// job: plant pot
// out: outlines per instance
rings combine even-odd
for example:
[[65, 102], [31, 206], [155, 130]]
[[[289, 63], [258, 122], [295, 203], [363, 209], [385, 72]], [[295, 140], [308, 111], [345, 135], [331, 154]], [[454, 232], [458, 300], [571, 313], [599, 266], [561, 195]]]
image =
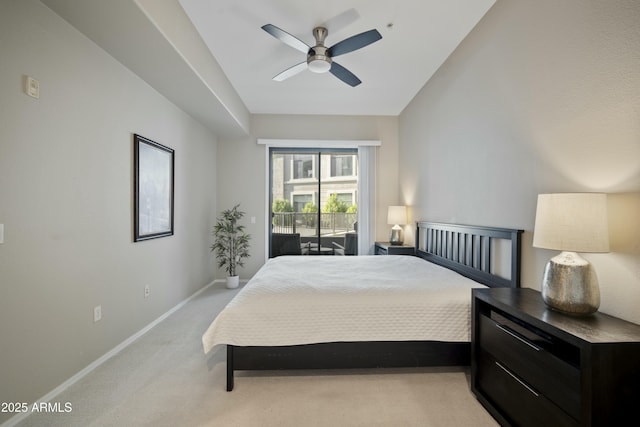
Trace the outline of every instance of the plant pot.
[[239, 276], [230, 276], [226, 277], [226, 287], [229, 289], [234, 289], [238, 287], [239, 283]]

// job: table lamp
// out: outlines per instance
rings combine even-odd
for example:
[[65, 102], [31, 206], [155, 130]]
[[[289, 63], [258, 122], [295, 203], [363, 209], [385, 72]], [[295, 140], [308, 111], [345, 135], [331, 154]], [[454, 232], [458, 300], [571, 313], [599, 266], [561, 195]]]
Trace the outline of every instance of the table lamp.
[[588, 261], [581, 257], [577, 252], [602, 253], [609, 251], [609, 243], [606, 193], [556, 193], [556, 194], [538, 194], [534, 232], [533, 247], [563, 251], [549, 261], [545, 267], [542, 286], [542, 297], [547, 306], [563, 313], [580, 316], [597, 312], [600, 304], [600, 294], [596, 272]]
[[391, 245], [403, 245], [403, 231], [401, 225], [405, 225], [407, 222], [407, 211], [406, 206], [388, 206], [388, 212], [387, 223], [393, 226], [391, 230], [390, 239], [389, 241]]

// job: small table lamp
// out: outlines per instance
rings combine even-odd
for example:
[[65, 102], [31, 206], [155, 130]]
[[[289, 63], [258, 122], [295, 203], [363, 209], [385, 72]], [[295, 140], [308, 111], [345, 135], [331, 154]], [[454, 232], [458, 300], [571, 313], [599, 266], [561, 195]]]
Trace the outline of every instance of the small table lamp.
[[533, 243], [533, 247], [559, 250], [563, 252], [549, 260], [545, 268], [542, 286], [542, 296], [545, 303], [550, 307], [558, 311], [574, 315], [587, 315], [597, 311], [600, 304], [600, 294], [597, 277], [594, 269], [588, 261], [575, 252], [601, 253], [609, 251], [609, 243], [606, 194], [598, 193], [561, 193], [559, 194], [538, 194]]
[[389, 225], [393, 225], [390, 236], [390, 241], [389, 241], [391, 245], [403, 245], [403, 233], [401, 225], [405, 225], [407, 222], [407, 211], [406, 206], [388, 206], [388, 218], [387, 222]]

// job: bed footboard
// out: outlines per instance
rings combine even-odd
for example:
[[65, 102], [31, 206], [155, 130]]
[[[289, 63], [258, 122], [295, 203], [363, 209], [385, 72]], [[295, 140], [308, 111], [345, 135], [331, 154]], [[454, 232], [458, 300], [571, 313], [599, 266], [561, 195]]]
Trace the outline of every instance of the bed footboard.
[[408, 341], [376, 341], [374, 342], [343, 342], [271, 347], [246, 346], [237, 346], [227, 345], [227, 391], [232, 391], [234, 386], [234, 370], [322, 369], [387, 368], [441, 366], [468, 366], [470, 362], [470, 342]]

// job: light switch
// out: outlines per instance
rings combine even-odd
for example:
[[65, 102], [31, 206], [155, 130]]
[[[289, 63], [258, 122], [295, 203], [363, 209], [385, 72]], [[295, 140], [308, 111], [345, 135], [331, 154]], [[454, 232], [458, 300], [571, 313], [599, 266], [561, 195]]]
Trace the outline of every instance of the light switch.
[[3, 244], [4, 242], [4, 224], [0, 224], [0, 244]]
[[25, 76], [25, 93], [30, 96], [37, 99], [39, 98], [39, 81], [29, 76]]

